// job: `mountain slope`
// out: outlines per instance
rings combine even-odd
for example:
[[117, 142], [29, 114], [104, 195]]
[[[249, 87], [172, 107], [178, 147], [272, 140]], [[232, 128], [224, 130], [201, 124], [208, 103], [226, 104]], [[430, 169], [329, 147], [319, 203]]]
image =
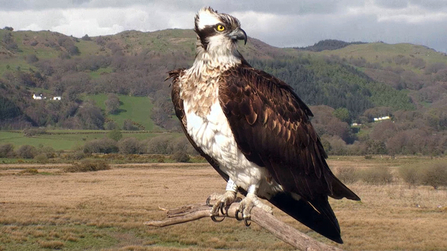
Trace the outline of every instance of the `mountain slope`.
[[[115, 35], [107, 36], [75, 38], [56, 33], [45, 31], [40, 32], [0, 30], [0, 36], [3, 40], [0, 45], [0, 72], [4, 80], [28, 91], [28, 95], [37, 92], [63, 96], [72, 104], [68, 106], [74, 111], [81, 94], [115, 93], [123, 95], [148, 96], [152, 98], [155, 105], [166, 106], [169, 89], [164, 79], [168, 70], [191, 65], [194, 58], [196, 37], [192, 30], [172, 29], [152, 32], [126, 31]], [[276, 48], [250, 37], [246, 46], [240, 45], [240, 51], [255, 67], [264, 69], [292, 85], [300, 96], [308, 103], [314, 105], [324, 104], [336, 108], [347, 108], [352, 119], [358, 119], [366, 109], [377, 107], [389, 107], [393, 110], [414, 110], [414, 101], [418, 106], [422, 102], [418, 90], [428, 86], [432, 86], [433, 80], [420, 87], [413, 88], [431, 64], [441, 63], [446, 56], [424, 47], [404, 44], [390, 45], [381, 43], [365, 44], [328, 40], [315, 44], [319, 49], [334, 44], [331, 50], [324, 50], [318, 52]], [[55, 119], [43, 123], [32, 120], [33, 125], [55, 124], [77, 112], [71, 111]], [[405, 73], [400, 75], [395, 72], [400, 71]]]
[[[75, 38], [52, 32], [11, 31], [3, 29], [0, 33], [0, 129], [22, 129], [26, 127], [50, 127], [77, 129], [109, 129], [116, 126], [124, 128], [138, 127], [157, 130], [178, 130], [178, 122], [173, 117], [169, 83], [165, 79], [168, 71], [177, 68], [190, 66], [194, 60], [196, 39], [193, 31], [175, 29], [152, 32], [128, 31], [109, 36]], [[316, 44], [312, 51], [273, 47], [253, 38], [249, 38], [247, 45], [240, 45], [240, 51], [253, 66], [264, 70], [289, 83], [314, 112], [313, 124], [321, 137], [323, 145], [330, 154], [398, 154], [444, 154], [447, 148], [447, 66], [446, 55], [422, 46], [403, 44], [390, 45], [382, 43], [356, 44], [328, 40]], [[124, 99], [121, 109], [128, 110], [119, 115], [107, 114], [104, 99], [110, 92]], [[373, 124], [374, 118], [388, 116], [393, 120]], [[141, 107], [133, 108], [134, 98], [140, 101], [149, 98], [149, 102], [138, 102]], [[43, 100], [33, 100], [33, 94], [48, 98]], [[352, 122], [359, 123], [355, 131], [348, 125]], [[62, 101], [49, 100], [55, 96], [62, 96]], [[131, 115], [133, 109], [138, 110], [138, 115]], [[87, 97], [98, 98], [96, 103]]]

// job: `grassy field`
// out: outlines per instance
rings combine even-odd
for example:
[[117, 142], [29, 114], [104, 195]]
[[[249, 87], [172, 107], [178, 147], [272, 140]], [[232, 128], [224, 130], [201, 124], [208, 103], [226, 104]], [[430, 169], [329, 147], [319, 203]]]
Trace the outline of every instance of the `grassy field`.
[[36, 147], [41, 146], [49, 146], [56, 150], [72, 150], [76, 148], [84, 145], [86, 141], [105, 137], [107, 132], [108, 131], [99, 131], [93, 134], [88, 132], [78, 132], [80, 134], [70, 133], [72, 131], [66, 131], [69, 133], [54, 134], [44, 134], [38, 135], [31, 137], [25, 137], [23, 133], [21, 132], [0, 131], [0, 144], [10, 143], [14, 145], [16, 149], [22, 145], [31, 145]]
[[[121, 113], [115, 114], [108, 114], [107, 118], [114, 120], [121, 128], [126, 119], [130, 119], [135, 122], [143, 126], [145, 130], [151, 131], [156, 130], [161, 130], [158, 126], [154, 125], [153, 121], [151, 119], [151, 113], [153, 105], [148, 97], [136, 97], [130, 96], [118, 95], [121, 104], [119, 108]], [[92, 99], [97, 103], [95, 104], [103, 110], [105, 110], [105, 102], [107, 98], [107, 94], [99, 94], [97, 95], [87, 96], [88, 99]]]
[[[27, 137], [20, 131], [0, 131], [0, 145], [10, 143], [14, 145], [16, 149], [23, 145], [31, 145], [36, 147], [43, 146], [47, 146], [51, 147], [55, 150], [73, 150], [84, 145], [88, 141], [96, 139], [106, 138], [109, 131], [105, 130], [49, 130], [47, 134], [42, 134], [31, 137]], [[134, 137], [140, 140], [160, 135], [160, 133], [153, 133], [145, 132], [139, 133], [136, 131], [122, 131], [123, 135], [123, 138], [130, 137]], [[166, 135], [172, 135], [171, 133]]]
[[[0, 250], [44, 250], [53, 249], [76, 250], [248, 250], [292, 250], [291, 246], [285, 244], [255, 224], [247, 228], [240, 222], [228, 219], [219, 224], [206, 219], [164, 228], [153, 228], [142, 226], [145, 221], [165, 218], [165, 213], [159, 208], [174, 208], [187, 204], [203, 202], [210, 193], [223, 191], [225, 183], [212, 168], [204, 164], [150, 164], [128, 166], [124, 169], [114, 165], [111, 170], [89, 173], [64, 173], [56, 166], [40, 166], [37, 174], [15, 166], [0, 165]], [[338, 246], [346, 250], [447, 250], [445, 234], [447, 227], [447, 190], [443, 188], [438, 190], [428, 187], [411, 188], [397, 181], [389, 185], [375, 186], [359, 182], [349, 185], [362, 199], [361, 203], [343, 200], [330, 200], [340, 223], [345, 244]], [[334, 168], [353, 166], [359, 168], [387, 166], [393, 169], [407, 163], [419, 162], [422, 166], [428, 159], [401, 158], [396, 160], [376, 158], [368, 160], [358, 157], [330, 158], [329, 163]], [[312, 232], [275, 208], [274, 216], [321, 241], [334, 244], [324, 238]]]

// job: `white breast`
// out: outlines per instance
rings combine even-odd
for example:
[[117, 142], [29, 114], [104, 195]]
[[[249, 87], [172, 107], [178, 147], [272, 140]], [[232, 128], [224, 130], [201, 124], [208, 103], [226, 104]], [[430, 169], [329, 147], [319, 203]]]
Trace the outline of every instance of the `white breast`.
[[187, 132], [201, 149], [207, 154], [214, 158], [218, 162], [221, 169], [224, 172], [240, 187], [246, 189], [253, 184], [259, 186], [261, 179], [264, 175], [266, 170], [247, 160], [243, 153], [239, 150], [225, 115], [218, 101], [215, 102], [211, 107], [210, 113], [204, 117], [199, 116], [190, 109], [191, 105], [185, 100], [184, 106], [187, 122]]

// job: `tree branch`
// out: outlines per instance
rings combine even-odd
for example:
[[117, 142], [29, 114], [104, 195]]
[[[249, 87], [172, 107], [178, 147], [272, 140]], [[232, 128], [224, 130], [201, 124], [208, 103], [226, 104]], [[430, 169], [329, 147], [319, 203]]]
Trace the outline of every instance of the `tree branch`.
[[[272, 215], [259, 208], [254, 207], [251, 212], [251, 220], [270, 232], [278, 238], [300, 250], [312, 251], [323, 250], [342, 251], [338, 248], [329, 246], [323, 243], [317, 241], [305, 234], [277, 219]], [[162, 209], [167, 211], [167, 219], [159, 221], [149, 221], [144, 223], [145, 225], [150, 226], [163, 227], [187, 222], [210, 217], [210, 206], [205, 204], [193, 204], [170, 210]], [[228, 215], [219, 215], [222, 217], [226, 217], [235, 218], [237, 210], [239, 206], [239, 202], [234, 202], [228, 209]]]

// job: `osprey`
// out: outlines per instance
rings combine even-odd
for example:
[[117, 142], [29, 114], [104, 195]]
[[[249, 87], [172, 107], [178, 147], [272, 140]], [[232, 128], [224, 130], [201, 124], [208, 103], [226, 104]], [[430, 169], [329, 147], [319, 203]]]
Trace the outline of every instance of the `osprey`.
[[360, 198], [335, 177], [326, 163], [327, 156], [310, 120], [312, 112], [287, 84], [263, 71], [252, 68], [237, 50], [237, 40], [243, 40], [246, 44], [247, 36], [238, 19], [228, 14], [219, 13], [208, 6], [200, 10], [195, 17], [195, 31], [197, 35], [196, 56], [191, 68], [170, 71], [168, 79], [172, 77], [172, 100], [176, 114], [187, 137], [196, 150], [208, 161], [227, 182], [226, 191], [212, 208], [209, 215], [213, 218], [235, 201], [238, 192], [246, 196], [241, 202], [238, 210], [247, 225], [252, 208], [256, 206], [271, 212], [271, 208], [262, 202], [259, 198], [267, 200], [278, 208], [315, 231], [334, 241], [342, 243], [338, 221], [328, 202], [328, 196], [337, 199], [346, 198], [360, 201]]

